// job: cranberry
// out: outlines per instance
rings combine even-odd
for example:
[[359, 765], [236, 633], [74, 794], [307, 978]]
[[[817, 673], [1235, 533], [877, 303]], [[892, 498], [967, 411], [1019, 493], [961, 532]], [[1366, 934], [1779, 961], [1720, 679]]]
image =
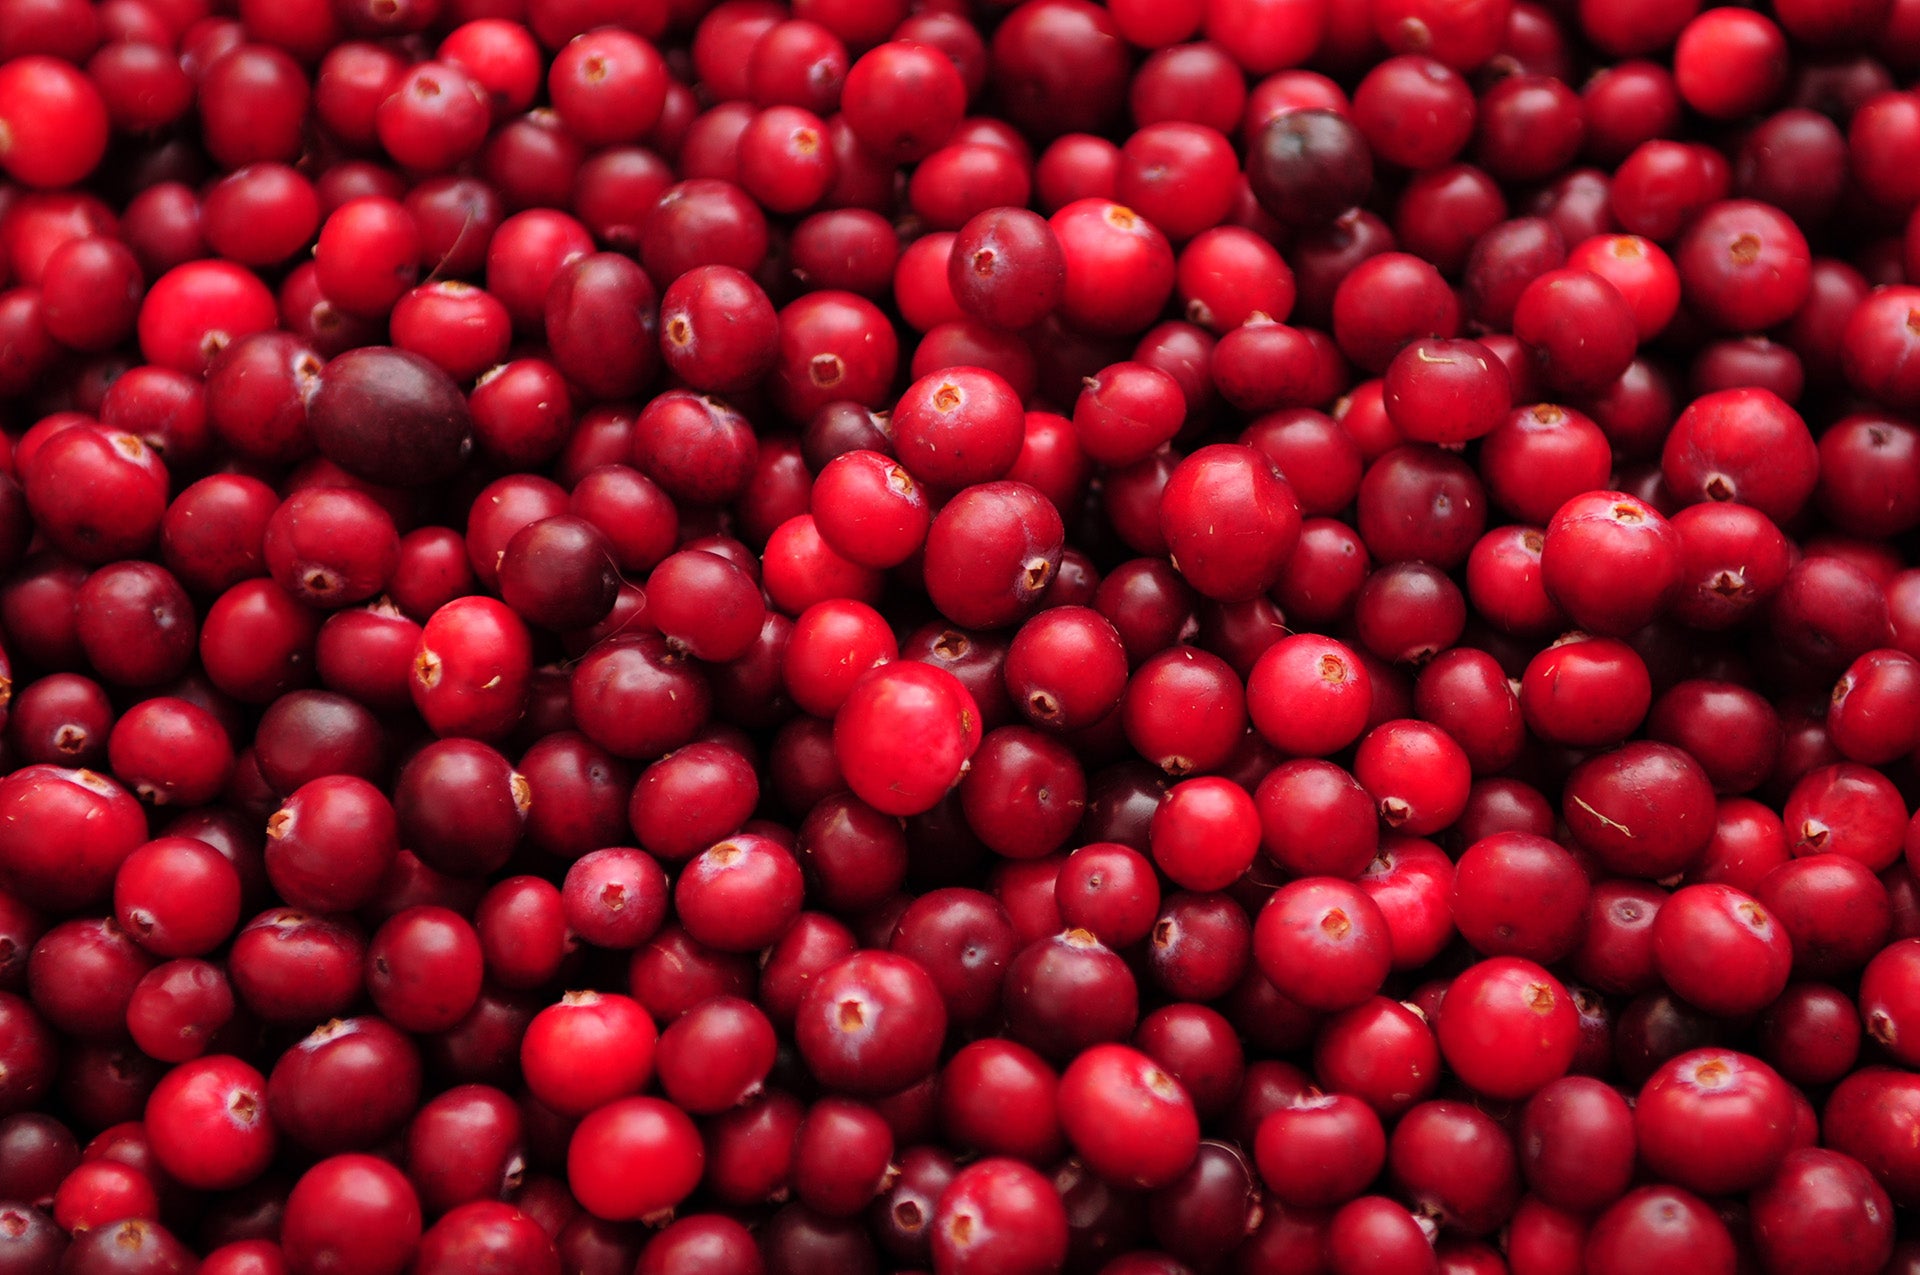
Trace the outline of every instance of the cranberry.
[[157, 1161], [171, 1177], [192, 1188], [230, 1190], [257, 1178], [273, 1159], [277, 1135], [267, 1110], [267, 1081], [241, 1059], [215, 1055], [181, 1064], [166, 1076], [148, 1100], [145, 1123]]
[[[268, 821], [267, 873], [280, 897], [294, 905], [322, 912], [348, 911], [372, 901], [400, 848], [400, 831], [392, 803], [374, 785], [351, 775], [333, 775], [314, 780], [295, 791]], [[352, 847], [351, 854], [340, 854], [343, 845]]]
[[1473, 967], [1450, 984], [1436, 1035], [1448, 1064], [1470, 1087], [1491, 1098], [1512, 1100], [1529, 1096], [1567, 1072], [1577, 1044], [1577, 1012], [1565, 987], [1535, 963], [1515, 957], [1494, 957]]
[[420, 1099], [422, 1066], [418, 1051], [404, 1034], [380, 1017], [328, 1020], [282, 1055], [267, 1082], [268, 1111], [277, 1130], [306, 1149], [322, 1154], [364, 1149], [397, 1134]]
[[353, 1269], [399, 1275], [413, 1253], [422, 1231], [421, 1211], [416, 1192], [397, 1168], [370, 1155], [350, 1154], [324, 1159], [303, 1174], [288, 1197], [281, 1238], [290, 1270], [304, 1275], [350, 1264]]
[[1359, 887], [1330, 878], [1304, 878], [1281, 888], [1268, 901], [1257, 919], [1254, 937], [1254, 955], [1262, 974], [1289, 998], [1311, 1009], [1340, 1010], [1359, 1004], [1377, 992], [1389, 969], [1391, 954], [1386, 923], [1378, 907]]
[[1668, 1060], [1643, 1087], [1634, 1111], [1641, 1158], [1663, 1177], [1689, 1189], [1715, 1194], [1746, 1190], [1770, 1177], [1790, 1147], [1792, 1116], [1789, 1086], [1770, 1068], [1753, 1057], [1724, 1050], [1696, 1050]]

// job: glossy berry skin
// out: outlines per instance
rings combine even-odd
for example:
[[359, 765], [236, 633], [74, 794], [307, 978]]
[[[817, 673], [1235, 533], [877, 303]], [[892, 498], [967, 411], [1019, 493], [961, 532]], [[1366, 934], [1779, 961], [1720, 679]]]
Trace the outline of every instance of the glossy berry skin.
[[580, 1116], [644, 1088], [652, 1076], [657, 1032], [652, 1018], [638, 1002], [625, 996], [587, 992], [570, 993], [535, 1016], [521, 1042], [520, 1055], [530, 1091], [548, 1107], [565, 1116]]
[[1638, 342], [1638, 326], [1632, 309], [1611, 282], [1586, 270], [1554, 270], [1535, 278], [1520, 295], [1513, 316], [1514, 335], [1530, 348], [1548, 384], [1568, 393], [1595, 393], [1604, 389], [1628, 369]]
[[992, 1157], [974, 1162], [957, 1174], [941, 1195], [931, 1224], [934, 1260], [938, 1269], [960, 1275], [967, 1272], [1007, 1272], [1011, 1275], [1036, 1275], [1061, 1268], [1069, 1246], [1068, 1216], [1055, 1185], [1034, 1168], [1015, 1160]]
[[1635, 1147], [1632, 1110], [1617, 1089], [1591, 1077], [1571, 1075], [1550, 1083], [1528, 1100], [1522, 1112], [1519, 1142], [1521, 1170], [1529, 1190], [1555, 1206], [1580, 1212], [1602, 1207], [1623, 1195], [1633, 1179]]
[[1239, 743], [1247, 722], [1244, 690], [1238, 677], [1222, 659], [1194, 647], [1183, 645], [1164, 650], [1142, 663], [1129, 681], [1121, 704], [1122, 728], [1136, 751], [1172, 776], [1212, 770], [1224, 763]]
[[668, 1214], [697, 1186], [706, 1158], [700, 1135], [692, 1121], [681, 1110], [658, 1098], [641, 1096], [618, 1099], [593, 1111], [574, 1130], [567, 1151], [568, 1182], [576, 1198], [596, 1216], [612, 1221], [638, 1220]]
[[473, 1201], [454, 1208], [424, 1232], [413, 1266], [423, 1275], [429, 1272], [451, 1274], [457, 1271], [488, 1272], [512, 1270], [548, 1275], [556, 1275], [562, 1268], [554, 1238], [534, 1219], [513, 1206], [496, 1200]]
[[865, 567], [887, 568], [905, 562], [924, 542], [933, 517], [926, 489], [897, 461], [881, 452], [859, 449], [838, 455], [821, 470], [812, 489], [812, 510], [820, 535], [840, 554]]
[[1384, 376], [1384, 402], [1389, 418], [1406, 438], [1416, 441], [1455, 445], [1491, 433], [1506, 417], [1513, 404], [1511, 380], [1504, 364], [1479, 342], [1462, 339], [1427, 339], [1412, 342], [1395, 355]]
[[266, 1106], [266, 1079], [239, 1058], [215, 1055], [185, 1063], [171, 1071], [147, 1100], [146, 1122], [156, 1158], [169, 1175], [184, 1184], [203, 1190], [230, 1190], [250, 1182], [264, 1172], [273, 1159], [278, 1140]]
[[676, 1105], [696, 1115], [712, 1115], [736, 1106], [757, 1094], [775, 1062], [777, 1042], [771, 1022], [762, 1011], [741, 998], [723, 995], [709, 998], [674, 1021], [661, 1034], [655, 1057], [662, 1089]]
[[684, 550], [666, 557], [649, 575], [646, 585], [649, 621], [679, 649], [708, 662], [722, 663], [743, 656], [756, 640], [767, 613], [754, 579], [732, 561], [704, 550]]
[[805, 889], [799, 862], [784, 846], [765, 837], [742, 833], [716, 843], [689, 861], [675, 885], [675, 912], [691, 937], [720, 951], [756, 952], [772, 945], [799, 914]]
[[928, 665], [910, 661], [879, 666], [857, 682], [834, 718], [834, 749], [842, 773], [852, 790], [872, 807], [890, 814], [913, 815], [932, 808], [958, 779], [981, 738], [981, 725], [974, 700], [952, 674]]
[[1299, 876], [1329, 876], [1352, 880], [1372, 862], [1379, 846], [1378, 816], [1372, 800], [1350, 773], [1327, 761], [1301, 760], [1281, 764], [1261, 780], [1253, 795], [1261, 823], [1261, 848], [1282, 869]]
[[1361, 1194], [1386, 1165], [1387, 1139], [1379, 1116], [1359, 1098], [1343, 1094], [1305, 1094], [1268, 1114], [1260, 1123], [1253, 1150], [1262, 1181], [1285, 1205], [1301, 1208], [1335, 1207]]
[[[1097, 1045], [1081, 1054], [1062, 1075], [1059, 1099], [1062, 1122], [1069, 1141], [1087, 1166], [1108, 1182], [1139, 1190], [1167, 1185], [1188, 1167], [1199, 1149], [1199, 1125], [1190, 1099], [1181, 1085], [1144, 1054], [1122, 1045]], [[1152, 1138], [1136, 1136], [1151, 1129]]]
[[1490, 956], [1517, 956], [1549, 964], [1567, 957], [1579, 943], [1589, 897], [1589, 885], [1572, 853], [1545, 838], [1519, 831], [1496, 833], [1473, 843], [1457, 860], [1451, 908], [1455, 925], [1474, 949]]
[[1001, 208], [978, 213], [959, 229], [948, 262], [948, 283], [957, 304], [968, 313], [1008, 332], [1029, 329], [1055, 311], [1065, 294], [1067, 264], [1059, 243], [1047, 221], [1023, 209]]
[[1585, 631], [1605, 636], [1625, 636], [1659, 614], [1668, 605], [1681, 585], [1680, 538], [1668, 521], [1644, 502], [1623, 493], [1591, 492], [1571, 499], [1552, 516], [1540, 560], [1548, 595]]
[[435, 732], [444, 736], [465, 735], [489, 741], [506, 735], [524, 711], [532, 660], [531, 643], [525, 624], [504, 604], [482, 597], [456, 599], [437, 610], [425, 625], [413, 659], [409, 687], [415, 706]]
[[1017, 621], [1036, 609], [1059, 567], [1066, 533], [1057, 508], [1040, 491], [1022, 482], [1002, 481], [971, 485], [948, 502], [935, 517], [927, 534], [922, 573], [929, 597], [944, 616], [962, 628], [997, 628]]
[[1363, 200], [1372, 183], [1373, 171], [1369, 149], [1360, 132], [1342, 113], [1326, 110], [1302, 110], [1285, 113], [1265, 122], [1249, 151], [1248, 179], [1253, 193], [1263, 208], [1286, 225], [1310, 225], [1330, 221]]
[[268, 1111], [277, 1132], [306, 1151], [322, 1154], [364, 1149], [394, 1135], [405, 1125], [421, 1095], [421, 1061], [409, 1038], [382, 1017], [371, 1016], [326, 1020], [281, 1055], [267, 1081]]
[[1586, 1269], [1600, 1275], [1613, 1275], [1644, 1268], [1644, 1263], [1661, 1263], [1676, 1269], [1723, 1272], [1729, 1275], [1736, 1270], [1736, 1247], [1725, 1226], [1707, 1202], [1677, 1186], [1646, 1186], [1629, 1193], [1597, 1217], [1589, 1232], [1583, 1251]]
[[416, 1192], [397, 1168], [368, 1154], [349, 1154], [320, 1161], [300, 1177], [288, 1198], [281, 1237], [290, 1270], [298, 1275], [316, 1275], [333, 1269], [355, 1269], [374, 1275], [397, 1275], [406, 1268], [422, 1232], [421, 1210]]
[[1294, 757], [1330, 756], [1356, 741], [1365, 730], [1373, 705], [1372, 680], [1355, 652], [1340, 642], [1311, 635], [1292, 635], [1279, 640], [1262, 653], [1248, 678], [1248, 707], [1254, 726], [1269, 743]]
[[1770, 1177], [1791, 1146], [1793, 1113], [1790, 1087], [1760, 1060], [1731, 1051], [1707, 1049], [1687, 1052], [1665, 1062], [1642, 1089], [1635, 1107], [1635, 1123], [1642, 1161], [1668, 1181], [1704, 1194], [1728, 1194], [1749, 1189]]
[[115, 913], [122, 927], [145, 949], [161, 957], [199, 956], [213, 949], [231, 935], [241, 916], [241, 879], [228, 858], [206, 843], [186, 838], [162, 838], [140, 847], [123, 862], [115, 880]]
[[1464, 809], [1471, 783], [1471, 764], [1462, 747], [1443, 731], [1425, 722], [1397, 718], [1375, 727], [1361, 740], [1353, 761], [1355, 777], [1373, 798], [1386, 826], [1411, 837], [1430, 835], [1452, 823]]
[[1652, 701], [1652, 683], [1643, 660], [1628, 644], [1617, 639], [1572, 634], [1543, 649], [1529, 661], [1521, 682], [1520, 705], [1530, 730], [1542, 740], [1575, 747], [1598, 747], [1621, 742], [1644, 720]]
[[1387, 1196], [1365, 1195], [1341, 1207], [1328, 1222], [1324, 1244], [1332, 1270], [1391, 1272], [1395, 1274], [1438, 1271], [1436, 1252], [1426, 1230], [1405, 1206]]
[[467, 1016], [480, 995], [484, 967], [481, 945], [472, 925], [453, 909], [422, 904], [397, 913], [376, 931], [369, 945], [368, 991], [377, 1009], [391, 1022], [405, 1030], [424, 1033], [451, 1029]]
[[280, 897], [293, 905], [325, 913], [348, 911], [370, 903], [400, 848], [400, 829], [392, 804], [376, 786], [354, 776], [334, 775], [313, 780], [296, 790], [267, 821], [266, 873]]
[[1136, 211], [1106, 198], [1088, 198], [1073, 201], [1053, 214], [1048, 223], [1065, 257], [1065, 283], [1059, 307], [1059, 315], [1074, 325], [1095, 334], [1116, 335], [1141, 329], [1162, 309], [1174, 286], [1176, 260], [1164, 234]]
[[1860, 1011], [1868, 1034], [1894, 1058], [1903, 1063], [1915, 1053], [1912, 1031], [1913, 1011], [1903, 984], [1903, 975], [1914, 966], [1920, 947], [1913, 939], [1902, 939], [1879, 951], [1862, 973], [1859, 996]]
[[1657, 880], [1688, 868], [1712, 839], [1715, 821], [1711, 781], [1689, 755], [1669, 745], [1637, 740], [1613, 752], [1598, 755], [1576, 767], [1568, 779], [1561, 811], [1577, 843], [1615, 874]]
[[1019, 454], [1024, 432], [1024, 413], [1015, 390], [1000, 375], [982, 368], [954, 367], [914, 381], [895, 403], [892, 425], [895, 455], [916, 478], [942, 488], [955, 489], [1003, 478]]
[[0, 810], [15, 816], [0, 822], [0, 864], [10, 885], [24, 902], [52, 911], [69, 912], [107, 900], [120, 864], [145, 841], [144, 819], [136, 800], [114, 781], [91, 771], [36, 765], [21, 768], [0, 781]]
[[1496, 957], [1475, 965], [1451, 982], [1436, 1034], [1448, 1065], [1468, 1086], [1489, 1097], [1509, 1101], [1527, 1097], [1566, 1072], [1572, 1061], [1578, 1041], [1577, 1009], [1564, 986], [1538, 964], [1514, 957]]
[[98, 164], [106, 148], [109, 121], [107, 108], [94, 84], [73, 65], [52, 57], [32, 56], [11, 59], [0, 76], [0, 119], [6, 122], [7, 143], [0, 153], [0, 163], [14, 180], [36, 187], [61, 187], [79, 182]]
[[1237, 601], [1256, 595], [1275, 584], [1300, 538], [1300, 507], [1289, 485], [1258, 452], [1242, 445], [1218, 444], [1200, 449], [1182, 460], [1169, 478], [1161, 499], [1160, 523], [1173, 561], [1184, 577], [1201, 595], [1221, 601]]
[[1718, 391], [1695, 399], [1678, 418], [1662, 449], [1661, 468], [1669, 490], [1686, 502], [1733, 501], [1756, 508], [1778, 524], [1790, 521], [1812, 496], [1817, 478], [1819, 456], [1815, 443], [1798, 413], [1771, 391], [1755, 388]]
[[1757, 1012], [1775, 999], [1785, 987], [1793, 961], [1792, 944], [1785, 930], [1757, 900], [1730, 886], [1715, 883], [1684, 886], [1663, 904], [1653, 927], [1654, 960], [1663, 980], [1679, 995], [1709, 1012], [1728, 1017]]
[[1177, 435], [1186, 417], [1187, 401], [1177, 382], [1160, 369], [1132, 361], [1110, 365], [1088, 379], [1075, 402], [1072, 420], [1084, 454], [1103, 464], [1118, 467], [1140, 462]]
[[459, 468], [472, 448], [471, 416], [458, 388], [444, 372], [420, 356], [395, 349], [370, 347], [345, 354], [328, 363], [308, 406], [309, 424], [321, 453], [358, 476], [374, 482], [419, 485], [445, 479]]
[[1307, 878], [1289, 883], [1274, 893], [1260, 912], [1254, 930], [1254, 956], [1262, 974], [1289, 999], [1309, 1008], [1333, 1012], [1363, 1003], [1380, 989], [1391, 967], [1392, 949], [1385, 919], [1370, 897], [1355, 885], [1331, 878]]
[[1884, 1189], [1859, 1162], [1839, 1152], [1817, 1148], [1801, 1148], [1787, 1153], [1774, 1177], [1749, 1198], [1755, 1241], [1764, 1262], [1778, 1269], [1866, 1272], [1882, 1269], [1892, 1252], [1892, 1204]]
[[893, 1094], [931, 1073], [937, 1061], [948, 1017], [939, 990], [918, 962], [891, 953], [867, 951], [854, 954], [825, 969], [816, 977], [800, 1005], [794, 1037], [808, 1068], [824, 1085], [851, 1094]]

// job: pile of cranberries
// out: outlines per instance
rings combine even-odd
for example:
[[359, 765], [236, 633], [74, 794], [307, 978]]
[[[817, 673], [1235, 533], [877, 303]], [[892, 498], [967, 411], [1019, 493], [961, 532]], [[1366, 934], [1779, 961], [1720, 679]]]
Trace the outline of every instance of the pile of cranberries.
[[0, 0], [0, 1275], [1920, 1275], [1920, 256], [1920, 0], [771, 0]]

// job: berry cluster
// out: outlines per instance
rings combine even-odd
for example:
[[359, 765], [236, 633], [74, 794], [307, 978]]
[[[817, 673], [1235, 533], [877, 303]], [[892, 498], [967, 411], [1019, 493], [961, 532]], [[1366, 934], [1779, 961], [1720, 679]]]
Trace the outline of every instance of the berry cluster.
[[0, 1275], [1845, 1275], [1920, 1272], [1920, 526], [1920, 96], [1920, 0], [859, 0], [0, 0]]

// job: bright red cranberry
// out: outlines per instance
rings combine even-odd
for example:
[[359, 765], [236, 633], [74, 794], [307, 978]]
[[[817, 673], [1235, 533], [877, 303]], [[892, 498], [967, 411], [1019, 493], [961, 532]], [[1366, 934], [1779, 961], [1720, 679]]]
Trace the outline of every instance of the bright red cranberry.
[[[1682, 582], [1682, 540], [1672, 524], [1645, 503], [1623, 493], [1593, 492], [1569, 500], [1552, 518], [1541, 557], [1543, 575], [1549, 594], [1584, 630], [1611, 636], [1623, 635], [1641, 626], [1667, 606]], [[1631, 587], [1618, 587], [1627, 576], [1633, 580]]]
[[1361, 1099], [1343, 1094], [1306, 1094], [1262, 1119], [1253, 1149], [1262, 1182], [1285, 1205], [1301, 1208], [1335, 1207], [1359, 1196], [1379, 1174], [1386, 1162], [1387, 1140], [1379, 1117]]
[[228, 1056], [212, 1056], [181, 1064], [167, 1075], [148, 1100], [145, 1122], [156, 1159], [170, 1176], [185, 1185], [202, 1190], [232, 1190], [257, 1178], [271, 1163], [277, 1143], [274, 1125], [267, 1115], [267, 1080], [242, 1060]]
[[400, 848], [400, 831], [392, 803], [371, 783], [350, 775], [331, 775], [304, 784], [268, 819], [267, 873], [278, 894], [290, 904], [326, 913], [349, 911], [372, 901]]
[[1474, 966], [1451, 983], [1436, 1035], [1448, 1064], [1469, 1087], [1492, 1098], [1511, 1100], [1527, 1097], [1567, 1072], [1577, 1047], [1578, 1015], [1566, 988], [1536, 963], [1513, 957], [1496, 957]]
[[206, 843], [182, 837], [164, 837], [139, 847], [120, 865], [114, 883], [115, 913], [124, 930], [147, 950], [161, 957], [198, 956], [214, 949], [231, 935], [240, 918], [241, 884], [239, 874], [225, 856]]
[[1524, 832], [1501, 833], [1474, 843], [1457, 861], [1453, 892], [1454, 923], [1470, 944], [1487, 955], [1510, 955], [1550, 964], [1569, 956], [1583, 936], [1589, 886], [1573, 855], [1551, 841]]
[[1385, 918], [1370, 898], [1355, 885], [1329, 878], [1306, 878], [1283, 887], [1270, 898], [1256, 921], [1253, 952], [1262, 974], [1289, 998], [1310, 1008], [1339, 1011], [1361, 1003], [1378, 991], [1391, 965], [1391, 950]]
[[1583, 1251], [1586, 1269], [1597, 1275], [1623, 1275], [1649, 1261], [1667, 1262], [1695, 1269], [1734, 1270], [1736, 1248], [1726, 1226], [1705, 1200], [1674, 1186], [1644, 1186], [1628, 1194], [1595, 1218]]
[[406, 1268], [422, 1232], [421, 1209], [415, 1190], [396, 1167], [371, 1155], [351, 1154], [324, 1159], [303, 1174], [288, 1197], [281, 1238], [290, 1270], [297, 1275], [315, 1275], [331, 1269], [350, 1268], [376, 1275], [396, 1275]]
[[583, 992], [570, 993], [535, 1017], [519, 1050], [530, 1090], [548, 1107], [565, 1115], [579, 1116], [644, 1088], [652, 1073], [656, 1032], [652, 1018], [638, 1002], [626, 996]]
[[1351, 774], [1328, 761], [1304, 760], [1281, 764], [1263, 778], [1254, 796], [1261, 823], [1261, 848], [1282, 868], [1297, 875], [1354, 878], [1373, 860], [1379, 841], [1377, 813], [1372, 800]]
[[959, 778], [979, 741], [981, 729], [973, 699], [949, 672], [910, 661], [879, 666], [857, 683], [834, 719], [834, 746], [841, 768], [854, 792], [877, 809], [897, 815], [917, 814], [932, 807]]
[[1666, 1062], [1642, 1088], [1634, 1112], [1641, 1158], [1653, 1170], [1678, 1185], [1707, 1194], [1725, 1194], [1749, 1189], [1771, 1176], [1791, 1145], [1793, 1119], [1790, 1086], [1760, 1060], [1733, 1051], [1708, 1049], [1687, 1052]]
[[931, 1223], [934, 1258], [940, 1269], [961, 1273], [993, 1271], [1021, 1275], [1058, 1269], [1069, 1249], [1069, 1219], [1058, 1190], [1046, 1176], [1017, 1160], [990, 1157], [973, 1163], [956, 1175], [940, 1198]]
[[11, 59], [0, 74], [0, 129], [7, 139], [0, 147], [0, 164], [16, 182], [47, 189], [72, 185], [87, 177], [104, 155], [109, 124], [107, 107], [94, 83], [67, 61], [39, 55]]
[[106, 901], [122, 863], [145, 841], [145, 819], [135, 799], [112, 780], [85, 770], [67, 770], [46, 764], [19, 769], [0, 782], [0, 810], [14, 817], [0, 820], [0, 864], [5, 866], [9, 886], [27, 903], [64, 914]]
[[1199, 1148], [1199, 1127], [1191, 1101], [1181, 1085], [1145, 1055], [1126, 1046], [1098, 1045], [1078, 1057], [1062, 1076], [1059, 1098], [1062, 1123], [1070, 1142], [1087, 1166], [1110, 1183], [1146, 1189], [1167, 1185], [1188, 1168]]
[[701, 1139], [691, 1120], [676, 1107], [652, 1097], [627, 1097], [602, 1105], [576, 1127], [567, 1152], [569, 1185], [588, 1211], [612, 1221], [636, 1220], [669, 1214], [697, 1185], [706, 1160]]

